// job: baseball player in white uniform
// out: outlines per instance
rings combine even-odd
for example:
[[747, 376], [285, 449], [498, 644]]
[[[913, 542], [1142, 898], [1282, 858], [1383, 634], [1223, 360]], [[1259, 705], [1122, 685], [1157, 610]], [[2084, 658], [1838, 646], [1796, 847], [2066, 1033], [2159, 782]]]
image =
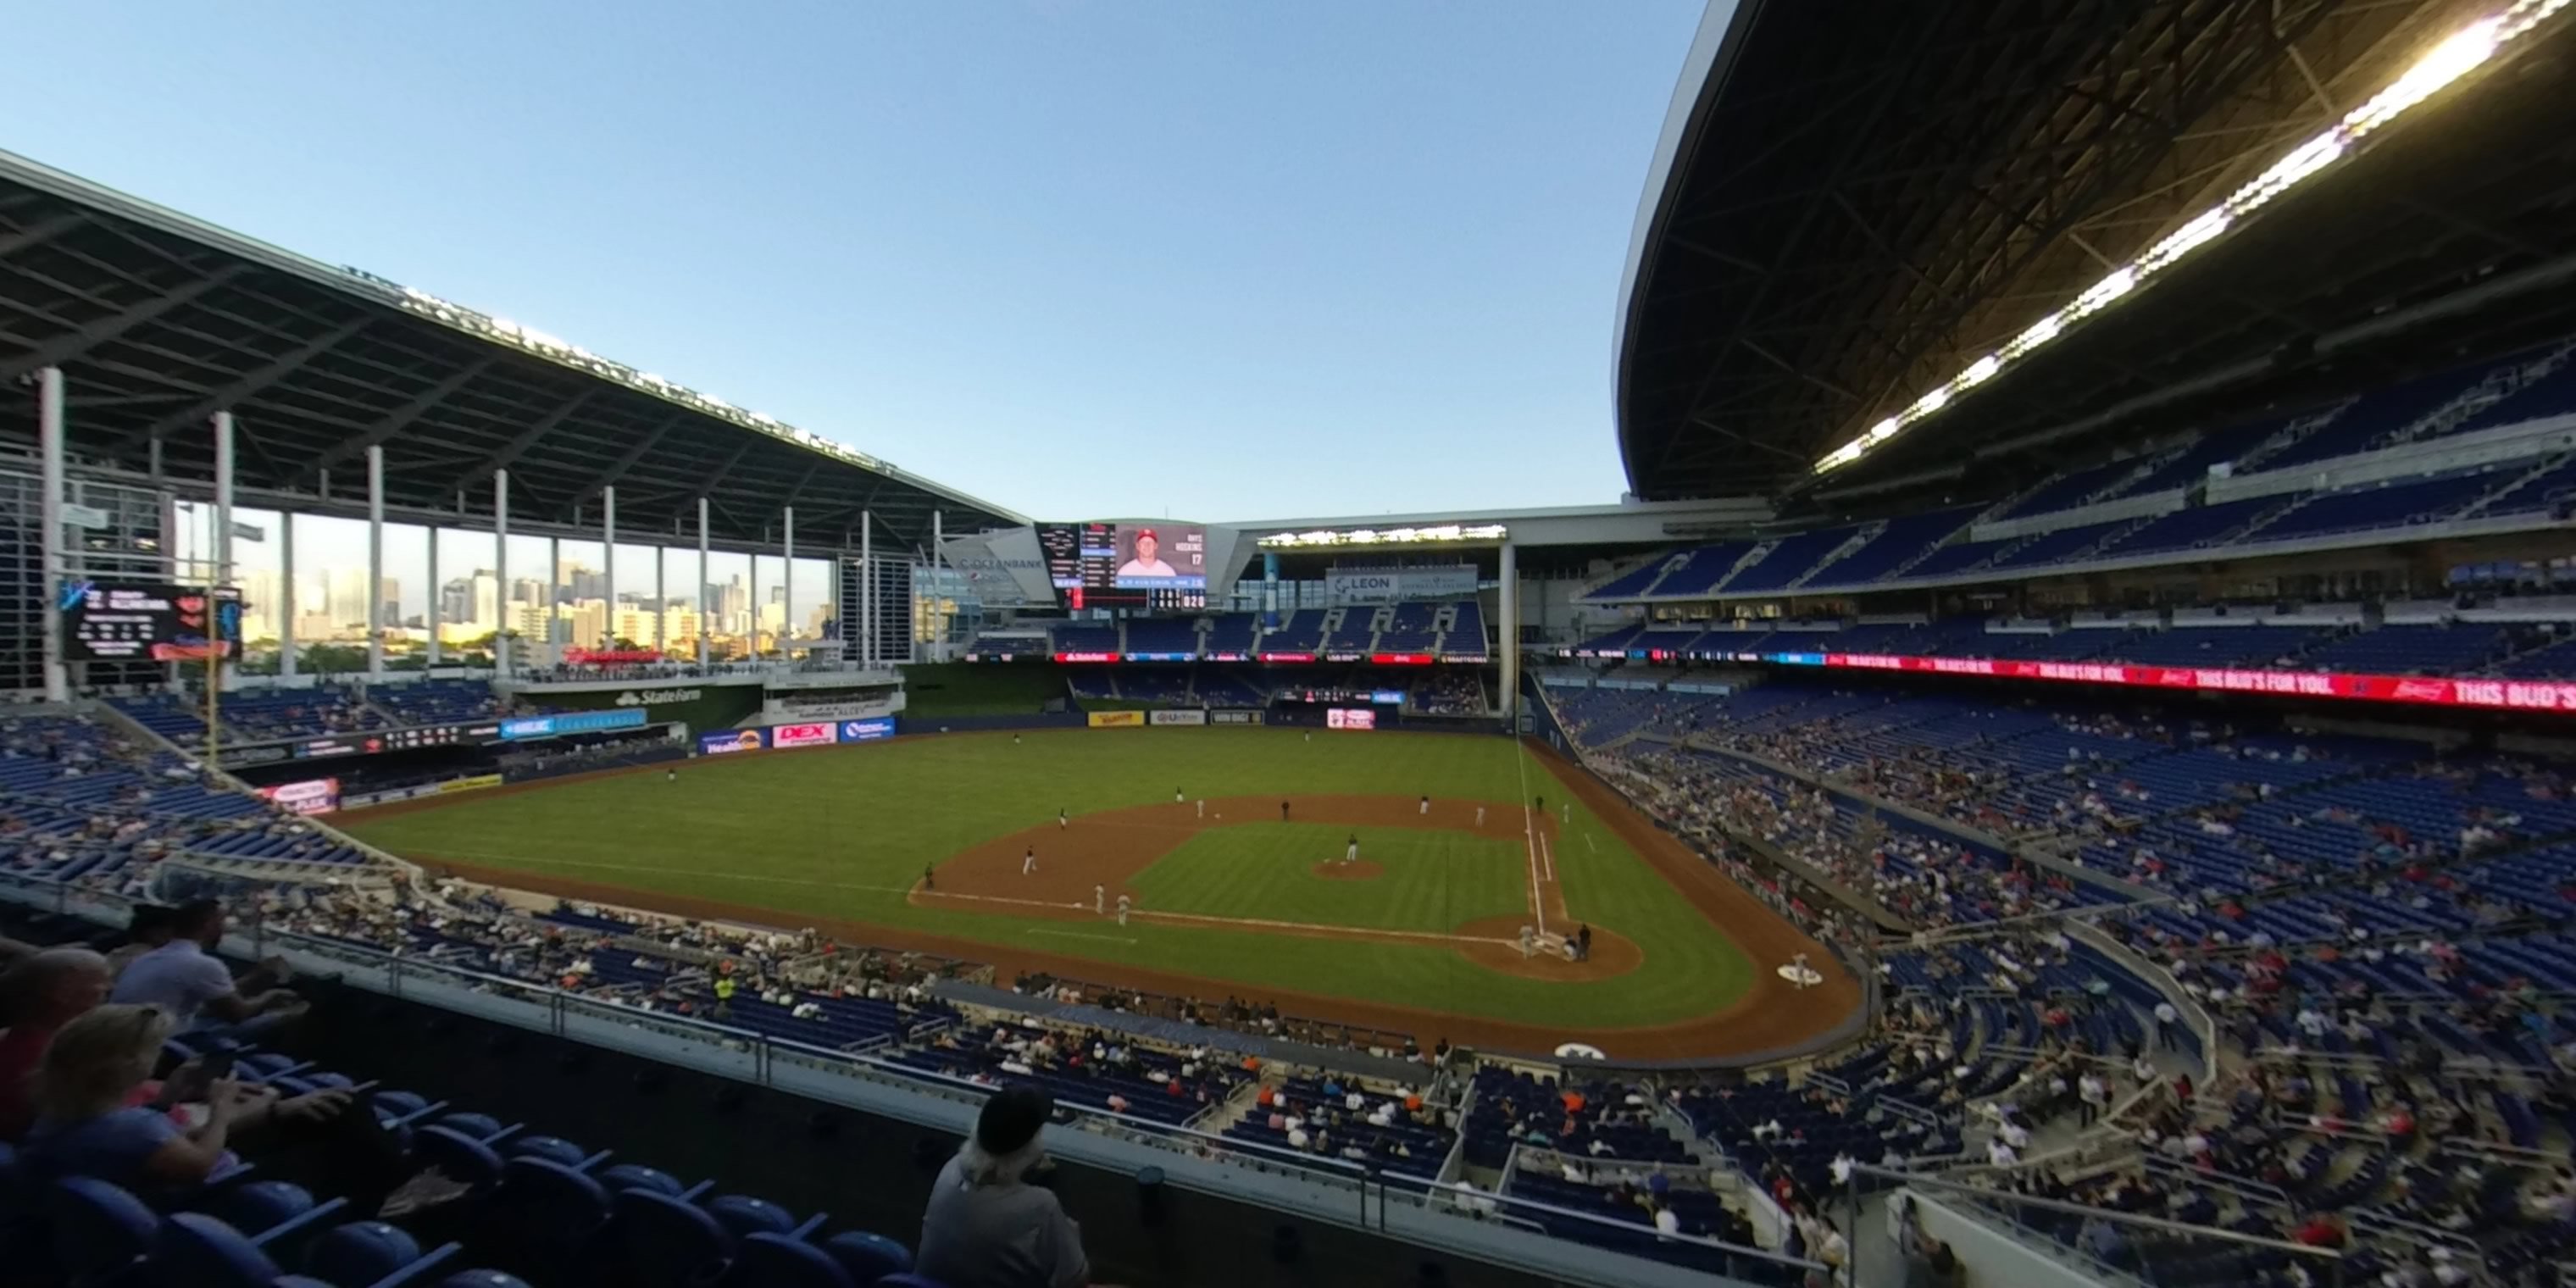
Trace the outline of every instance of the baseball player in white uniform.
[[1485, 807], [1479, 804], [1475, 811], [1475, 822], [1479, 827], [1485, 821]]
[[1034, 874], [1036, 863], [1033, 846], [1025, 851], [1021, 872], [1023, 876]]
[[1348, 863], [1357, 861], [1359, 854], [1359, 846], [1354, 833], [1349, 839], [1346, 846], [1346, 852], [1343, 862]]
[[1127, 923], [1131, 905], [1131, 897], [1123, 892], [1117, 902], [1117, 924], [1123, 928]]
[[1535, 932], [1532, 927], [1526, 925], [1521, 928], [1519, 936], [1519, 948], [1522, 956], [1526, 958], [1532, 956], [1534, 951]]
[[1429, 809], [1429, 799], [1427, 794], [1421, 797], [1419, 805], [1419, 814], [1423, 816], [1427, 816]]
[[1175, 803], [1183, 803], [1185, 798], [1183, 790], [1177, 786], [1175, 789]]
[[1069, 822], [1067, 811], [1060, 808], [1058, 817], [1059, 827], [1060, 831], [1069, 828]]
[[1105, 913], [1106, 908], [1105, 887], [1101, 885], [1095, 885], [1095, 914]]
[[1199, 798], [1196, 803], [1197, 816], [1203, 819], [1206, 815], [1206, 806], [1204, 798]]

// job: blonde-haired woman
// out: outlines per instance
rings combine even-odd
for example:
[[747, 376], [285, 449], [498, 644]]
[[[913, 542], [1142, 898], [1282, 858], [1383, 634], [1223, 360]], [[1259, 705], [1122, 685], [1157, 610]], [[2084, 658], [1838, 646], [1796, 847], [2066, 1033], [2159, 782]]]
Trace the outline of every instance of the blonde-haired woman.
[[184, 1128], [162, 1109], [134, 1103], [138, 1089], [150, 1078], [176, 1018], [156, 1005], [102, 1005], [64, 1024], [54, 1035], [38, 1067], [33, 1090], [37, 1120], [27, 1139], [29, 1158], [48, 1175], [86, 1175], [131, 1188], [150, 1189], [197, 1185], [233, 1162], [225, 1141], [249, 1099], [231, 1077], [216, 1079], [204, 1088], [205, 1114], [194, 1128]]

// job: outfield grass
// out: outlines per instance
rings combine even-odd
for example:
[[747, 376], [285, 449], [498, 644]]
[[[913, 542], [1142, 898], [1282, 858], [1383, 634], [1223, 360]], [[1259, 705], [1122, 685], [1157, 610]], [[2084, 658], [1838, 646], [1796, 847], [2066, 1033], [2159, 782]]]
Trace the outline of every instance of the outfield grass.
[[[1507, 809], [1556, 785], [1546, 771], [1507, 739], [1434, 734], [1315, 734], [1273, 729], [1174, 728], [963, 735], [903, 739], [866, 747], [693, 761], [670, 783], [659, 772], [596, 778], [348, 825], [355, 834], [390, 851], [776, 909], [785, 925], [820, 917], [906, 927], [988, 943], [1197, 975], [1249, 991], [1270, 987], [1579, 1028], [1660, 1025], [1711, 1013], [1743, 994], [1753, 969], [1740, 951], [1583, 806], [1575, 805], [1554, 857], [1572, 915], [1625, 935], [1646, 951], [1647, 967], [1617, 980], [1575, 985], [1488, 972], [1445, 946], [1252, 936], [1237, 930], [1137, 923], [1110, 937], [1001, 915], [911, 905], [904, 896], [925, 866], [974, 844], [1053, 823], [1055, 815], [1170, 802], [1176, 788], [1191, 796], [1353, 794], [1483, 800]], [[1434, 917], [1439, 885], [1461, 912], [1490, 899], [1483, 845], [1473, 836], [1398, 830], [1362, 842], [1390, 876], [1366, 884], [1303, 880], [1260, 893], [1218, 878], [1237, 863], [1259, 874], [1316, 861], [1225, 841], [1228, 829], [1190, 843], [1179, 866], [1142, 873], [1155, 907], [1167, 896], [1224, 908], [1217, 914], [1388, 927]], [[1454, 835], [1455, 850], [1401, 876], [1407, 839]], [[1520, 862], [1498, 855], [1505, 900], [1490, 916], [1517, 911]]]
[[[1234, 918], [1283, 920], [1378, 929], [1448, 932], [1474, 919], [1520, 915], [1527, 911], [1527, 862], [1522, 845], [1447, 830], [1264, 823], [1199, 832], [1129, 882], [1146, 908]], [[1383, 867], [1384, 875], [1370, 881], [1333, 881], [1312, 874], [1316, 864], [1340, 859], [1353, 835], [1360, 841], [1362, 857]]]

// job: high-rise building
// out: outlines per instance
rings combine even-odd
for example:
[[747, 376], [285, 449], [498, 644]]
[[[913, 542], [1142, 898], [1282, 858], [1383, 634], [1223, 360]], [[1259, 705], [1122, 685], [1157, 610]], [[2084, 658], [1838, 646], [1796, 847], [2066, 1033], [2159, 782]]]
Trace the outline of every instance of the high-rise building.
[[365, 567], [346, 567], [325, 570], [325, 598], [320, 606], [335, 627], [363, 629], [368, 617], [367, 573]]
[[516, 578], [511, 583], [510, 606], [514, 609], [525, 606], [545, 607], [549, 605], [550, 598], [543, 583], [534, 578]]
[[443, 584], [438, 595], [438, 616], [441, 623], [470, 624], [475, 620], [475, 578], [454, 578]]

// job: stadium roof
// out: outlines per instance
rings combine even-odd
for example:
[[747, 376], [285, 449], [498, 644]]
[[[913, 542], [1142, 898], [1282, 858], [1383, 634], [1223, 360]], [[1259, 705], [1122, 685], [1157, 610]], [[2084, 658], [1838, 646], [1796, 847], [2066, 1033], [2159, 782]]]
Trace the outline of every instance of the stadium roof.
[[[1976, 450], [2085, 422], [2098, 431], [2173, 394], [2231, 389], [2241, 408], [2279, 395], [2330, 356], [2347, 364], [2385, 359], [2336, 340], [2339, 331], [2398, 314], [2440, 324], [2451, 352], [2526, 340], [2575, 323], [2562, 282], [2576, 253], [2576, 140], [2564, 0], [2010, 0], [1713, 0], [1685, 70], [1638, 216], [1619, 323], [1616, 393], [1621, 448], [1633, 492], [1654, 499], [1792, 490], [1817, 478], [1816, 463], [1999, 353], [2236, 192], [2363, 105], [2477, 19], [2506, 11], [2547, 20], [2396, 122], [2166, 273], [1982, 385], [1972, 382], [1834, 481], [1958, 468]], [[2475, 308], [2435, 306], [2444, 297], [2475, 297]], [[2224, 413], [2205, 402], [2160, 413]]]
[[[617, 486], [619, 534], [695, 534], [696, 499], [706, 496], [716, 541], [776, 545], [783, 506], [795, 506], [800, 549], [854, 543], [862, 510], [872, 515], [878, 540], [926, 548], [936, 508], [952, 532], [1027, 522], [1022, 516], [792, 426], [357, 269], [322, 264], [0, 151], [0, 383], [13, 383], [50, 364], [66, 371], [68, 451], [75, 460], [142, 471], [157, 463], [169, 478], [204, 480], [212, 477], [211, 412], [235, 411], [237, 485], [245, 490], [312, 495], [364, 502], [366, 447], [383, 446], [389, 507], [457, 513], [462, 493], [463, 522], [488, 522], [494, 471], [509, 469], [513, 522], [597, 523], [602, 488]], [[33, 399], [0, 399], [0, 443], [34, 443]]]

